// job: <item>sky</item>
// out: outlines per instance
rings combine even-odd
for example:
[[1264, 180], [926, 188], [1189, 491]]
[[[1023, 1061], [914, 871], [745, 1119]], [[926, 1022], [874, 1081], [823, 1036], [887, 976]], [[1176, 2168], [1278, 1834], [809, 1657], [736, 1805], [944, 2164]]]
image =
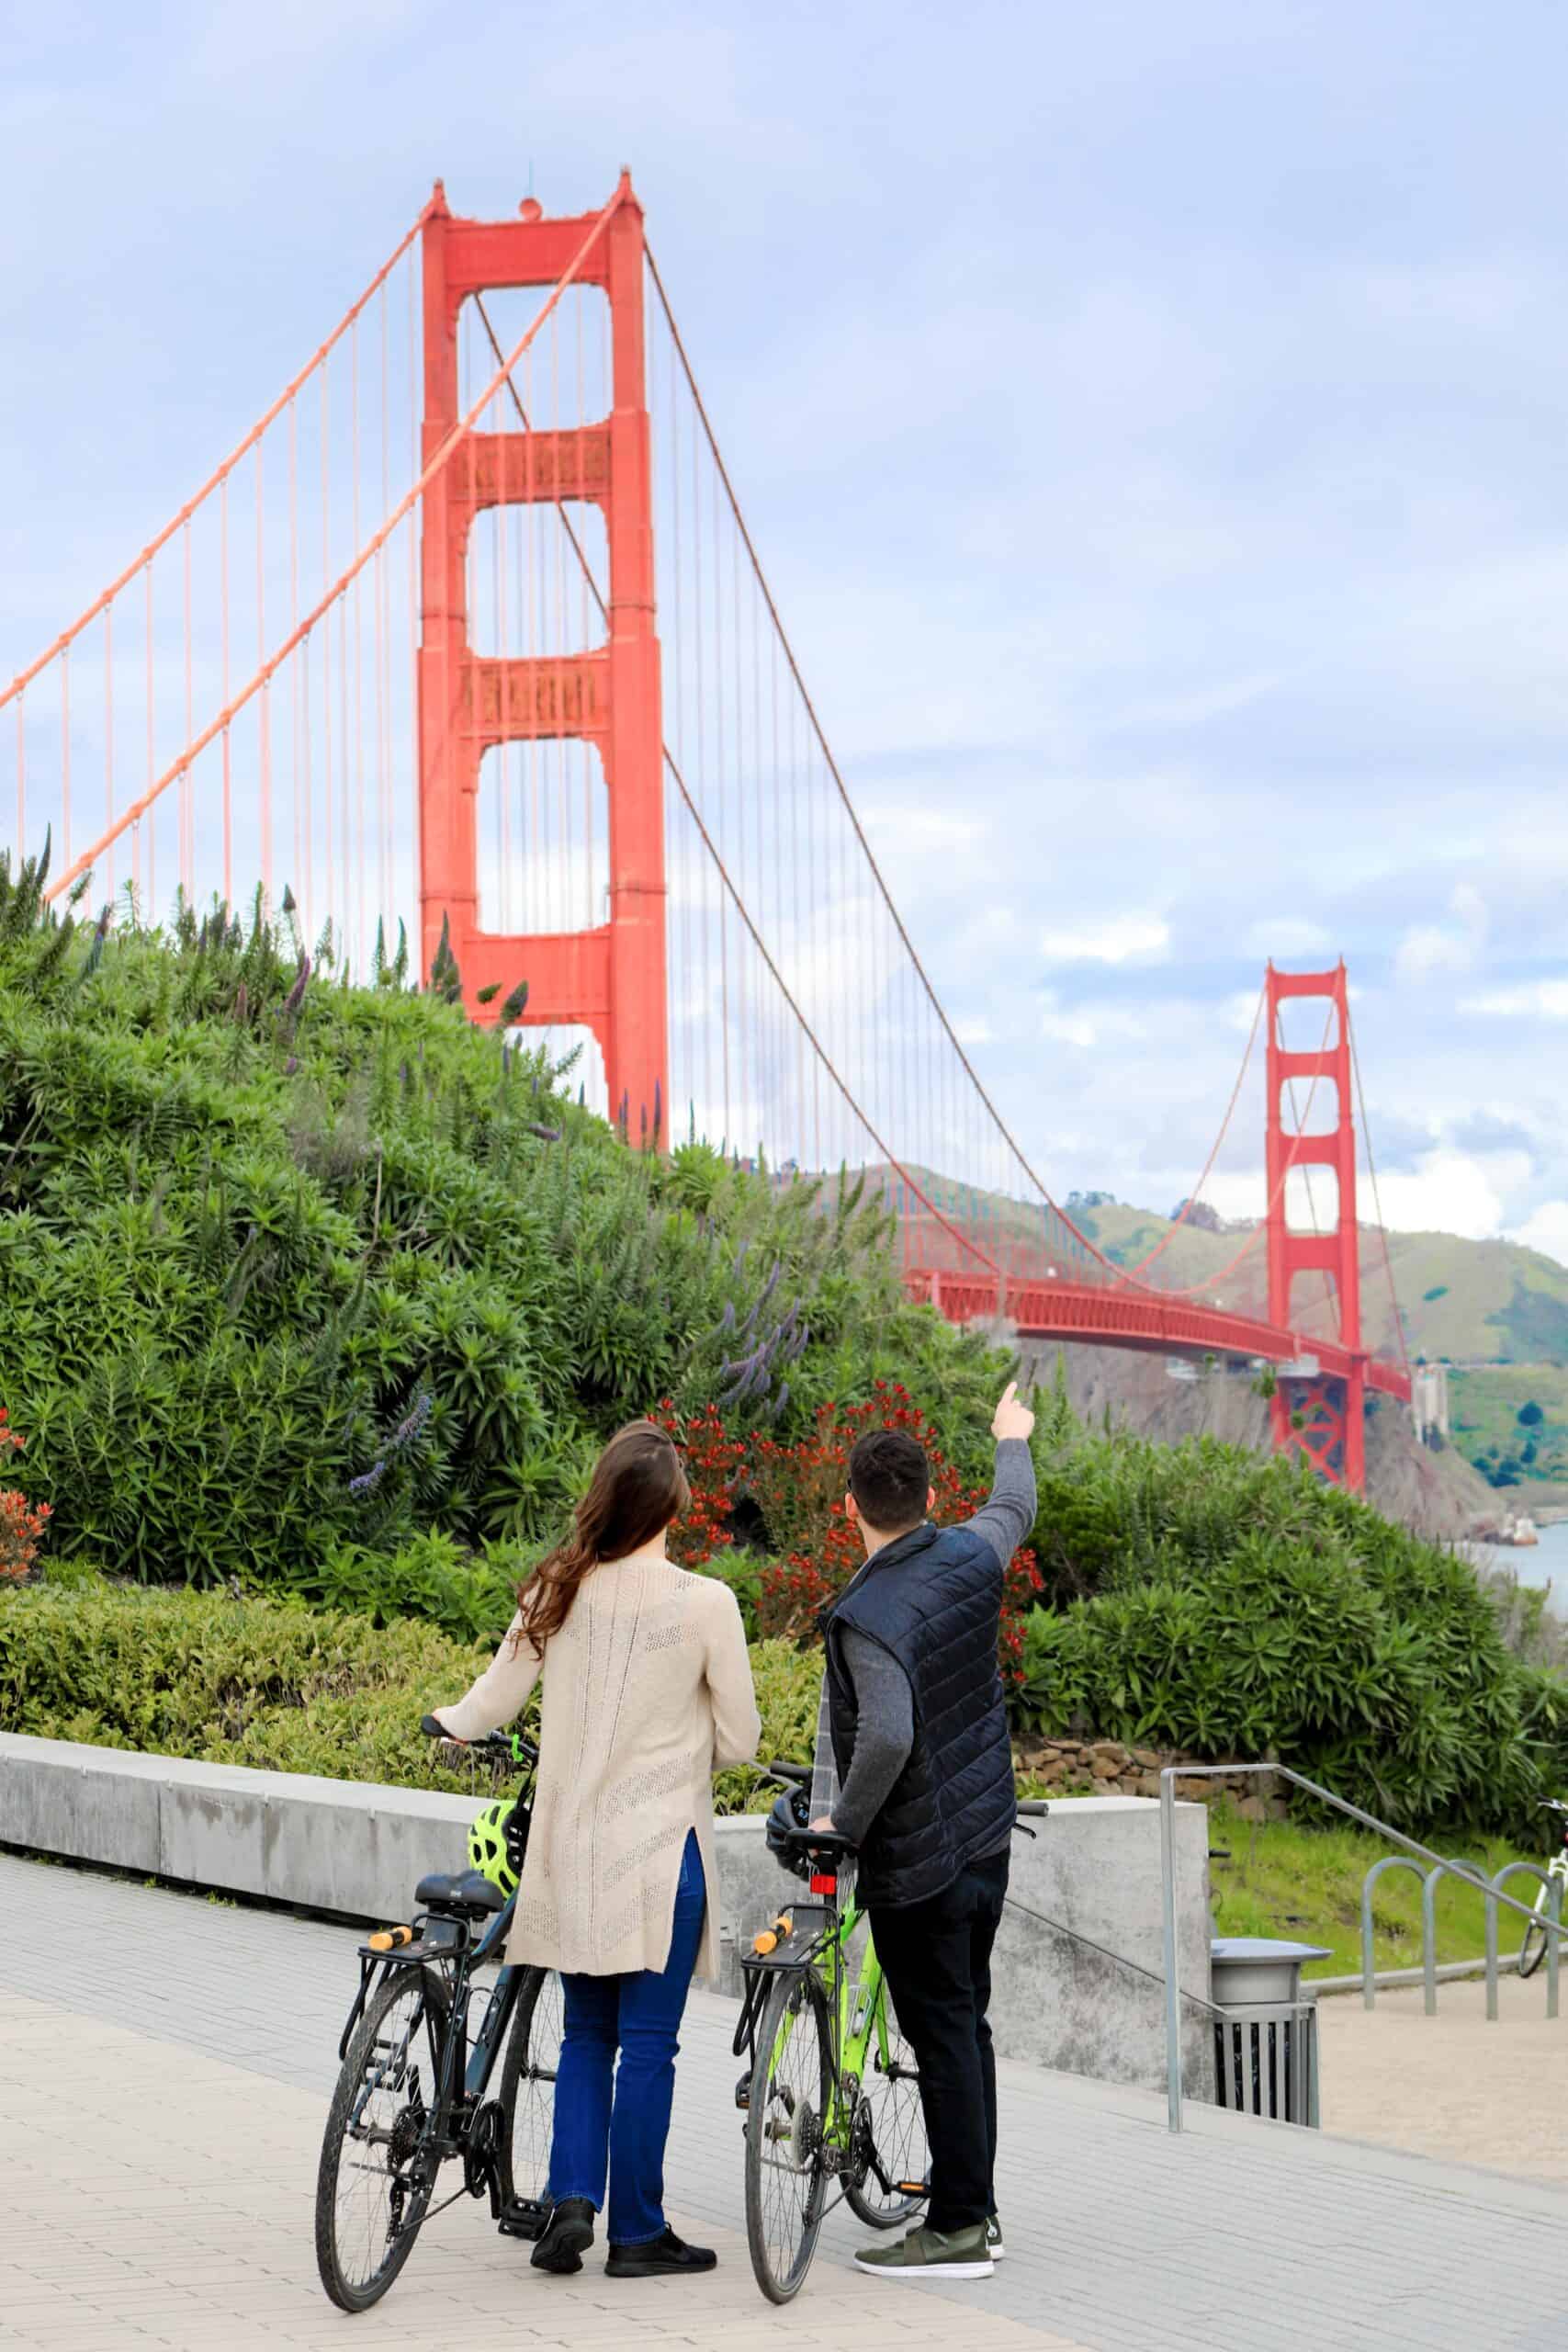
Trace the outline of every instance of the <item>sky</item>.
[[[299, 364], [443, 175], [455, 209], [499, 218], [530, 188], [554, 211], [596, 206], [628, 164], [744, 507], [840, 761], [929, 969], [983, 1074], [1057, 1194], [1092, 1187], [1164, 1211], [1191, 1189], [1225, 1110], [1268, 956], [1293, 969], [1347, 958], [1383, 1210], [1393, 1226], [1517, 1236], [1568, 1263], [1568, 169], [1559, 118], [1568, 27], [1547, 1], [1306, 6], [1256, 0], [923, 5], [435, 7], [421, 0], [274, 0], [270, 7], [0, 4], [6, 71], [0, 91], [0, 677], [20, 667], [154, 529]], [[1262, 1093], [1254, 1069], [1206, 1193], [1228, 1215], [1261, 1206]]]

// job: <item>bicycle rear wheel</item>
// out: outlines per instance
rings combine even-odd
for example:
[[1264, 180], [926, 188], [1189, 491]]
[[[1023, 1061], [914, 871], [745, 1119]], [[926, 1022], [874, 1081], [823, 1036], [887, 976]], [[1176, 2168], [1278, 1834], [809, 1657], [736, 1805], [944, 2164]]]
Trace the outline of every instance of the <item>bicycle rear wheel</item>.
[[745, 2174], [747, 2231], [753, 2272], [763, 2294], [779, 2305], [794, 2298], [809, 2270], [836, 2163], [829, 2166], [824, 2143], [835, 2098], [834, 2063], [827, 2003], [821, 1982], [813, 1969], [779, 1973], [763, 2009], [749, 2096]]
[[503, 2063], [500, 2090], [502, 2121], [499, 2158], [500, 2184], [503, 2203], [515, 2198], [538, 2202], [544, 2199], [550, 2158], [555, 2089], [562, 2032], [562, 1996], [559, 1977], [555, 1973], [530, 1967], [520, 1987]]
[[854, 2168], [846, 2183], [846, 2199], [860, 2221], [874, 2229], [890, 2229], [908, 2221], [924, 2202], [923, 2191], [902, 2188], [901, 2184], [925, 2182], [929, 2177], [930, 2153], [914, 2052], [899, 2031], [885, 1979], [879, 1985], [870, 2048], [856, 2120]]
[[439, 2162], [426, 2145], [429, 2116], [448, 2024], [448, 2007], [440, 1978], [429, 1970], [412, 1966], [393, 1971], [372, 1996], [346, 2052], [328, 2116], [318, 2170], [314, 2233], [320, 2275], [330, 2300], [347, 2312], [364, 2311], [384, 2295], [407, 2260], [429, 2204]]

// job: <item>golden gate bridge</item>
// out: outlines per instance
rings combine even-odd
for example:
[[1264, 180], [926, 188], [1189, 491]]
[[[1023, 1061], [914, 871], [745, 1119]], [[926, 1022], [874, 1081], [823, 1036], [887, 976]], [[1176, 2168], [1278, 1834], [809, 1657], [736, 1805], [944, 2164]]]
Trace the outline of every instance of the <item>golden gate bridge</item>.
[[[13, 759], [15, 857], [52, 842], [56, 901], [87, 875], [107, 903], [287, 899], [304, 936], [363, 977], [405, 925], [424, 980], [438, 965], [477, 1018], [526, 980], [520, 1022], [587, 1040], [604, 1105], [632, 1142], [656, 1148], [682, 1129], [792, 1171], [865, 1171], [897, 1212], [907, 1290], [956, 1321], [998, 1317], [1034, 1337], [1273, 1365], [1275, 1439], [1359, 1489], [1368, 1393], [1409, 1401], [1410, 1374], [1385, 1247], [1393, 1361], [1363, 1343], [1355, 1107], [1366, 1133], [1345, 970], [1266, 974], [1247, 1057], [1265, 1022], [1266, 1209], [1223, 1267], [1199, 1283], [1175, 1282], [1164, 1237], [1138, 1264], [1113, 1262], [1057, 1204], [973, 1063], [896, 906], [800, 671], [699, 390], [627, 175], [599, 211], [549, 218], [532, 198], [502, 222], [455, 216], [441, 187], [331, 334], [192, 498], [0, 696], [0, 742]], [[1238, 1078], [1205, 1178], [1240, 1098]]]

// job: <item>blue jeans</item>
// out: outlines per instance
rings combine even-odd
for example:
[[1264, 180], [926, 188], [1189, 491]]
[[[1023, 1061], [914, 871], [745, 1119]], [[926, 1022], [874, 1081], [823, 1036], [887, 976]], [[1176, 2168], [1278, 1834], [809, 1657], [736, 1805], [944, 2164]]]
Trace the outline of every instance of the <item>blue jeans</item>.
[[663, 2160], [671, 2111], [678, 2031], [702, 1936], [706, 1897], [700, 1851], [694, 1829], [688, 1836], [681, 1865], [669, 1959], [663, 1972], [644, 1971], [618, 1975], [563, 1974], [564, 2030], [558, 2067], [547, 2194], [552, 2200], [584, 2198], [600, 2211], [609, 2183], [608, 2237], [613, 2245], [646, 2245], [663, 2234]]

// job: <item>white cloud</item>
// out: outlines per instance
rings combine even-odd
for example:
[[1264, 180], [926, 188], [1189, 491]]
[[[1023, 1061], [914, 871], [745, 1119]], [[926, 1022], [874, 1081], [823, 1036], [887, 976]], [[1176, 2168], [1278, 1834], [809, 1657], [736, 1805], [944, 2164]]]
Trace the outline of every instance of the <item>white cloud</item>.
[[1483, 901], [1472, 885], [1461, 883], [1452, 892], [1450, 908], [1454, 921], [1444, 926], [1427, 924], [1413, 926], [1403, 937], [1395, 954], [1395, 969], [1401, 980], [1418, 982], [1442, 971], [1464, 972], [1473, 967], [1486, 936], [1489, 917]]
[[1124, 914], [1045, 932], [1040, 938], [1040, 950], [1048, 960], [1058, 962], [1094, 962], [1114, 965], [1162, 957], [1169, 946], [1169, 924], [1161, 917], [1145, 914]]
[[[1492, 1238], [1504, 1229], [1505, 1206], [1509, 1194], [1529, 1177], [1529, 1163], [1524, 1154], [1468, 1155], [1450, 1148], [1437, 1148], [1424, 1155], [1416, 1170], [1382, 1172], [1378, 1185], [1383, 1215], [1393, 1230], [1450, 1232], [1476, 1239]], [[1213, 1170], [1203, 1185], [1203, 1196], [1224, 1217], [1256, 1217], [1263, 1214], [1268, 1197], [1261, 1168]], [[1507, 1237], [1568, 1261], [1568, 1200], [1546, 1204], [1521, 1227], [1507, 1229]], [[1373, 1222], [1378, 1209], [1363, 1167], [1358, 1188], [1358, 1216], [1362, 1225]], [[1330, 1222], [1331, 1179], [1326, 1193], [1319, 1189], [1317, 1204], [1320, 1222]], [[1303, 1205], [1292, 1200], [1293, 1218]]]
[[[1378, 1185], [1384, 1216], [1392, 1229], [1408, 1231], [1443, 1231], [1472, 1238], [1491, 1238], [1502, 1229], [1507, 1198], [1529, 1179], [1530, 1168], [1527, 1154], [1511, 1152], [1477, 1156], [1441, 1147], [1422, 1156], [1416, 1170], [1382, 1172]], [[1359, 1190], [1359, 1212], [1363, 1221], [1371, 1221], [1376, 1213], [1371, 1186], [1363, 1179]]]
[[886, 805], [866, 810], [862, 820], [867, 832], [879, 839], [887, 836], [899, 850], [915, 854], [948, 854], [974, 846], [988, 835], [989, 823], [982, 818], [962, 816], [941, 810], [910, 806], [893, 807]]
[[1054, 990], [1041, 991], [1041, 1035], [1080, 1049], [1105, 1045], [1113, 1040], [1145, 1043], [1149, 1035], [1146, 1020], [1120, 1004], [1082, 1004], [1063, 1008]]
[[1568, 980], [1542, 979], [1487, 992], [1461, 1001], [1461, 1012], [1506, 1017], [1531, 1017], [1568, 1021]]
[[983, 1018], [954, 1019], [952, 1025], [959, 1043], [966, 1046], [988, 1044], [993, 1041], [996, 1034], [989, 1023]]
[[1055, 1041], [1085, 1050], [1099, 1043], [1100, 1032], [1095, 1020], [1085, 1010], [1069, 1013], [1057, 1010], [1054, 999], [1047, 997], [1041, 1013], [1041, 1035]]
[[1512, 1230], [1507, 1238], [1526, 1247], [1539, 1250], [1568, 1267], [1568, 1198], [1545, 1203], [1521, 1226]]
[[1468, 943], [1436, 926], [1422, 925], [1412, 928], [1403, 935], [1396, 951], [1395, 968], [1401, 980], [1421, 981], [1442, 970], [1463, 971], [1470, 969], [1472, 956]]
[[1219, 1017], [1225, 1027], [1245, 1036], [1251, 1033], [1255, 1023], [1259, 1018], [1260, 989], [1257, 991], [1238, 991], [1227, 997], [1218, 1008]]
[[1295, 958], [1329, 953], [1333, 944], [1329, 934], [1322, 926], [1306, 919], [1280, 915], [1253, 922], [1243, 939], [1248, 952], [1268, 958]]

